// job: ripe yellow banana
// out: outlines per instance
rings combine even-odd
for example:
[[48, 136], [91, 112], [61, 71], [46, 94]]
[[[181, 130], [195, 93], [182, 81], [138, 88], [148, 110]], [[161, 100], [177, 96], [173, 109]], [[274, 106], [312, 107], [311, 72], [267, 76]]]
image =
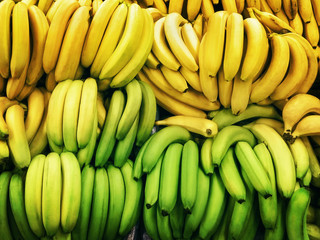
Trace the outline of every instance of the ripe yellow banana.
[[159, 61], [155, 56], [153, 52], [151, 51], [149, 54], [145, 63], [146, 66], [152, 68], [156, 69], [157, 68], [160, 66], [160, 62]]
[[296, 16], [296, 15], [298, 12], [298, 0], [283, 0], [282, 4], [283, 6], [284, 11], [289, 20], [293, 20]]
[[194, 0], [192, 1], [187, 1], [187, 12], [188, 20], [192, 22], [194, 20], [195, 20], [200, 11], [202, 0]]
[[320, 5], [319, 1], [315, 0], [311, 0], [313, 11], [313, 13], [317, 22], [318, 26], [320, 26]]
[[233, 91], [234, 79], [233, 79], [230, 81], [226, 81], [224, 77], [223, 67], [222, 69], [221, 67], [218, 73], [218, 86], [219, 90], [218, 97], [219, 95], [219, 100], [222, 106], [224, 106], [224, 108], [230, 108], [231, 104], [232, 92]]
[[185, 43], [187, 47], [190, 51], [194, 58], [197, 64], [198, 64], [199, 52], [200, 41], [191, 23], [185, 23], [181, 28], [181, 32], [182, 38]]
[[267, 0], [261, 0], [260, 5], [261, 9], [259, 10], [273, 14], [273, 12], [269, 5], [268, 6]]
[[55, 0], [57, 1], [54, 1], [48, 10], [46, 14], [45, 14], [49, 24], [50, 24], [55, 14], [62, 3], [64, 1], [60, 0]]
[[169, 3], [168, 9], [168, 13], [170, 13], [175, 12], [180, 14], [182, 13], [183, 3], [184, 5], [184, 0], [170, 0]]
[[150, 7], [146, 9], [151, 15], [153, 19], [154, 23], [155, 22], [161, 18], [165, 16], [166, 16], [166, 14], [162, 12], [157, 8], [153, 7]]
[[298, 10], [301, 17], [304, 23], [309, 23], [313, 14], [313, 10], [311, 0], [297, 0], [298, 6]]
[[213, 4], [214, 3], [210, 0], [202, 0], [201, 6], [200, 8], [204, 18], [207, 22], [212, 14], [213, 15], [215, 11]]
[[57, 82], [55, 80], [54, 74], [54, 70], [51, 71], [51, 72], [46, 75], [45, 82], [45, 86], [47, 90], [47, 91], [52, 92], [57, 84]]
[[90, 16], [89, 11], [90, 9], [86, 6], [82, 6], [77, 9], [74, 13], [71, 18], [64, 37], [60, 51], [58, 60], [55, 69], [55, 80], [58, 82], [68, 79], [74, 79], [79, 65], [84, 41], [89, 27], [89, 20]]
[[304, 30], [304, 27], [303, 22], [301, 18], [299, 13], [297, 13], [293, 19], [289, 21], [289, 25], [294, 29], [297, 34], [302, 35]]
[[230, 13], [237, 13], [238, 11], [237, 6], [235, 0], [221, 0], [221, 3], [224, 11], [226, 11]]
[[0, 4], [0, 17], [2, 20], [2, 26], [0, 30], [0, 52], [2, 53], [0, 59], [0, 75], [4, 78], [8, 78], [9, 76], [10, 69], [11, 49], [11, 14], [15, 4], [14, 1], [10, 0], [8, 1], [2, 1]]
[[246, 7], [254, 8], [258, 8], [256, 9], [261, 10], [261, 2], [258, 0], [246, 0]]
[[10, 100], [10, 99], [4, 96], [1, 96], [0, 99], [0, 139], [5, 139], [9, 136], [9, 132], [7, 124], [5, 120], [4, 115], [7, 109], [12, 106], [19, 103], [15, 100]]
[[240, 78], [238, 73], [233, 80], [233, 85], [231, 99], [231, 108], [232, 112], [234, 115], [238, 115], [245, 111], [249, 103], [249, 99], [252, 86], [252, 80], [242, 81]]
[[164, 1], [165, 0], [153, 0], [153, 7], [159, 9], [161, 13], [162, 12], [163, 14], [167, 14], [168, 13], [167, 6]]
[[181, 67], [179, 70], [182, 75], [188, 83], [192, 88], [199, 92], [203, 92], [202, 91], [200, 84], [199, 73], [197, 72], [193, 72], [186, 68], [182, 66]]
[[305, 136], [318, 135], [320, 134], [320, 130], [319, 126], [320, 122], [320, 115], [316, 114], [318, 115], [312, 115], [306, 116], [299, 121], [296, 125], [295, 129], [292, 132], [292, 141], [293, 141], [298, 137]]
[[277, 13], [275, 13], [275, 17], [276, 16], [286, 23], [287, 24], [289, 25], [289, 19], [286, 14], [283, 8], [281, 8], [281, 10]]
[[10, 64], [10, 70], [12, 78], [17, 78], [21, 76], [25, 68], [29, 61], [30, 42], [29, 29], [29, 23], [28, 12], [26, 4], [20, 2], [15, 4], [13, 8], [12, 15], [12, 48]]
[[182, 93], [186, 92], [188, 89], [188, 85], [185, 78], [183, 76], [179, 71], [175, 71], [170, 69], [163, 65], [160, 68], [161, 71], [164, 77], [171, 86], [176, 90]]
[[203, 14], [201, 13], [199, 13], [197, 17], [193, 22], [193, 27], [197, 35], [199, 40], [201, 41], [203, 34], [203, 20], [204, 22]]
[[52, 4], [53, 0], [39, 0], [37, 4], [37, 5], [41, 11], [42, 11], [45, 15]]
[[312, 13], [310, 22], [306, 23], [304, 23], [304, 31], [303, 36], [309, 41], [313, 48], [316, 48], [319, 42], [320, 36], [318, 25], [314, 16]]
[[274, 13], [275, 13], [279, 12], [282, 6], [282, 0], [266, 0], [268, 4]]

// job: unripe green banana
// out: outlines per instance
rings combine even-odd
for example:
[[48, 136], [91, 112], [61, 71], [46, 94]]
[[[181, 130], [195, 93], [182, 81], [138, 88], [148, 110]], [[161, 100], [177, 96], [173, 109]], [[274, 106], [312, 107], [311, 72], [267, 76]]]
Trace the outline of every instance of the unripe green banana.
[[10, 203], [8, 198], [9, 194], [9, 188], [10, 180], [13, 172], [7, 171], [0, 173], [0, 231], [3, 236], [4, 236], [4, 240], [11, 240], [14, 238], [13, 237], [10, 230], [8, 215], [8, 209], [10, 209]]
[[[23, 238], [19, 230], [16, 222], [14, 218], [10, 204], [8, 204], [8, 221], [10, 228], [12, 236], [12, 239], [17, 240], [22, 240]], [[8, 200], [9, 202], [9, 199]]]
[[181, 164], [180, 183], [180, 189], [181, 201], [184, 208], [187, 212], [191, 212], [195, 202], [197, 194], [197, 186], [199, 159], [199, 151], [198, 146], [193, 140], [189, 140], [184, 144], [182, 152]]
[[200, 163], [206, 175], [207, 174], [214, 174], [214, 170], [212, 158], [212, 148], [213, 138], [206, 138], [202, 145], [200, 153]]
[[170, 225], [172, 230], [172, 234], [175, 239], [180, 239], [183, 237], [183, 233], [184, 223], [186, 213], [184, 210], [184, 208], [180, 198], [179, 197], [174, 208], [170, 214], [169, 217]]
[[231, 196], [231, 197], [235, 198], [236, 201], [240, 202], [240, 203], [245, 201], [246, 199], [246, 189], [239, 170], [235, 162], [234, 149], [233, 147], [230, 147], [224, 157], [219, 168], [219, 172], [226, 189]]
[[143, 206], [143, 220], [144, 226], [148, 235], [153, 239], [155, 240], [159, 240], [160, 238], [158, 231], [157, 222], [157, 208], [158, 208], [157, 204], [153, 205], [152, 207], [148, 209], [146, 206], [146, 203], [144, 203]]
[[177, 126], [169, 126], [162, 129], [155, 133], [149, 143], [147, 148], [144, 153], [142, 158], [142, 162], [143, 172], [147, 173], [151, 171], [154, 166], [156, 165], [157, 161], [162, 153], [170, 144], [175, 142], [183, 144], [190, 139], [191, 139], [191, 135], [189, 131], [184, 128]]
[[210, 183], [210, 178], [209, 176], [204, 174], [203, 170], [200, 168], [198, 168], [197, 195], [191, 214], [186, 215], [185, 224], [183, 235], [184, 238], [190, 238], [194, 232], [195, 232], [199, 225], [204, 215], [206, 208], [208, 200], [209, 195]]
[[157, 227], [160, 239], [172, 240], [174, 239], [173, 236], [172, 230], [170, 224], [169, 215], [164, 216], [162, 213], [162, 211], [159, 206], [158, 203], [155, 207], [157, 208], [156, 211]]
[[238, 160], [241, 166], [241, 167], [246, 173], [249, 179], [253, 186], [260, 194], [266, 198], [270, 197], [272, 193], [272, 186], [266, 171], [256, 155], [252, 148], [248, 143], [243, 141], [239, 141], [235, 146], [235, 153]]
[[286, 226], [286, 208], [285, 204], [286, 204], [282, 199], [278, 199], [277, 208], [277, 215], [276, 222], [273, 228], [266, 228], [265, 232], [264, 237], [265, 240], [280, 240], [284, 239], [285, 235]]
[[212, 157], [213, 163], [214, 165], [219, 166], [223, 158], [228, 150], [230, 146], [239, 141], [245, 141], [249, 143], [253, 148], [254, 144], [255, 146], [256, 140], [254, 136], [248, 129], [244, 128], [245, 127], [231, 125], [226, 127], [219, 131], [215, 138], [214, 139], [212, 146]]
[[159, 197], [158, 204], [160, 209], [163, 216], [169, 215], [173, 209], [176, 203], [178, 196], [179, 186], [180, 172], [181, 160], [183, 145], [179, 143], [171, 143], [168, 147], [165, 153], [161, 166], [160, 178]]

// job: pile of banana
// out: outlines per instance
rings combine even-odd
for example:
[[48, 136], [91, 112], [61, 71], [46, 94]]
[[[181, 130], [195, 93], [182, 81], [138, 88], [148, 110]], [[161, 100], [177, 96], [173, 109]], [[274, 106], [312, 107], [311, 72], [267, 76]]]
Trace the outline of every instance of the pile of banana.
[[132, 170], [133, 162], [129, 160], [119, 169], [110, 164], [105, 168], [97, 168], [87, 165], [81, 170], [76, 156], [70, 152], [57, 153], [51, 152], [47, 156], [42, 154], [36, 155], [32, 160], [28, 169], [20, 172], [13, 172], [5, 171], [0, 174], [1, 212], [0, 216], [1, 222], [1, 234], [7, 239], [30, 239], [67, 239], [93, 239], [100, 239], [104, 236], [112, 237], [121, 236], [126, 236], [139, 219], [142, 202], [142, 180], [136, 182], [132, 177]]

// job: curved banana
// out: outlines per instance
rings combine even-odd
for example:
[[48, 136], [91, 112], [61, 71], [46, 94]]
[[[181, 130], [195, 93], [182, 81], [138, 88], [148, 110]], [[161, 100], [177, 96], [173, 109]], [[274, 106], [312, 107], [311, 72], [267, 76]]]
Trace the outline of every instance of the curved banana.
[[212, 151], [211, 153], [212, 148], [213, 138], [206, 138], [204, 142], [202, 144], [200, 152], [200, 163], [199, 163], [202, 167], [203, 170], [205, 174], [209, 175], [214, 174], [214, 169], [212, 159]]
[[309, 154], [307, 149], [301, 138], [296, 138], [294, 142], [295, 143], [290, 143], [288, 144], [294, 159], [295, 164], [296, 168], [296, 174], [297, 178], [302, 179], [307, 174], [309, 167]]
[[161, 210], [157, 204], [156, 209], [156, 217], [157, 227], [160, 239], [163, 239], [174, 240], [173, 235], [173, 233], [170, 224], [170, 215], [165, 215], [167, 216], [162, 215]]
[[164, 24], [164, 30], [166, 38], [167, 41], [171, 49], [171, 50], [178, 60], [182, 66], [186, 67], [187, 68], [192, 71], [196, 71], [198, 70], [198, 66], [195, 59], [191, 53], [187, 46], [184, 42], [180, 34], [179, 27], [181, 25], [187, 23], [187, 20], [185, 19], [179, 14], [175, 12], [172, 12], [165, 17]]
[[227, 126], [220, 130], [214, 139], [212, 146], [212, 157], [213, 163], [215, 166], [219, 166], [224, 157], [228, 150], [231, 145], [239, 141], [245, 141], [249, 143], [252, 148], [256, 143], [256, 140], [254, 136], [249, 130], [245, 128], [240, 126], [230, 125], [231, 126]]
[[11, 16], [12, 11], [15, 5], [15, 1], [2, 1], [0, 5], [0, 16], [2, 20], [2, 26], [0, 32], [0, 50], [2, 53], [0, 59], [0, 75], [5, 79], [9, 77], [10, 73], [11, 48]]
[[207, 0], [202, 0], [201, 6], [200, 8], [202, 13], [205, 20], [206, 21], [208, 21], [211, 16], [212, 15], [216, 12], [215, 11], [213, 4], [213, 1]]
[[50, 24], [54, 16], [58, 9], [61, 5], [64, 2], [60, 0], [58, 0], [53, 2], [52, 3], [52, 4], [46, 13], [47, 14], [45, 14], [49, 24]]
[[0, 182], [1, 186], [0, 191], [0, 207], [1, 205], [0, 212], [0, 230], [4, 237], [5, 236], [6, 236], [8, 240], [12, 240], [13, 238], [13, 234], [11, 234], [12, 225], [11, 227], [10, 225], [8, 213], [8, 209], [10, 209], [10, 203], [8, 198], [9, 194], [9, 186], [12, 173], [11, 171], [5, 171], [0, 174]]
[[294, 29], [297, 34], [302, 35], [303, 35], [304, 28], [302, 19], [301, 18], [299, 13], [298, 13], [294, 16], [296, 17], [291, 20], [289, 20], [289, 25]]
[[182, 38], [185, 43], [187, 47], [190, 51], [194, 58], [197, 63], [199, 62], [198, 57], [199, 59], [199, 53], [200, 41], [195, 30], [194, 29], [191, 23], [184, 23], [181, 28], [181, 32]]
[[[150, 52], [145, 63], [145, 64], [147, 67], [156, 69], [157, 68], [160, 66], [160, 60], [159, 62], [158, 57], [157, 59], [152, 51], [150, 51]], [[152, 44], [153, 46], [153, 43]]]
[[159, 234], [157, 226], [157, 211], [158, 207], [159, 206], [155, 205], [148, 209], [146, 206], [146, 204], [143, 204], [144, 207], [143, 208], [142, 216], [145, 229], [149, 236], [156, 240], [160, 240]]
[[127, 17], [128, 9], [127, 5], [121, 2], [114, 11], [111, 17], [107, 26], [99, 47], [91, 65], [90, 70], [90, 75], [95, 78], [98, 78], [104, 65], [110, 57], [114, 51], [119, 41], [122, 36], [126, 21]]
[[199, 74], [198, 72], [193, 72], [186, 68], [182, 66], [181, 66], [179, 70], [182, 75], [190, 86], [195, 90], [199, 92], [203, 92], [202, 91], [200, 83]]
[[293, 20], [296, 16], [296, 15], [298, 12], [298, 0], [283, 0], [282, 3], [283, 9], [285, 13], [289, 20]]
[[318, 24], [319, 26], [320, 24], [320, 6], [319, 2], [315, 0], [311, 0], [313, 11], [314, 16]]
[[192, 1], [187, 1], [187, 12], [188, 20], [191, 22], [196, 19], [196, 18], [198, 15], [200, 11], [202, 0], [196, 0]]
[[182, 93], [188, 91], [188, 85], [186, 80], [183, 76], [179, 71], [175, 71], [170, 69], [163, 65], [159, 67], [164, 77], [167, 81], [172, 87], [174, 89]]
[[244, 112], [246, 109], [249, 103], [249, 99], [252, 87], [252, 80], [254, 79], [249, 79], [245, 81], [241, 80], [239, 74], [236, 74], [235, 78], [233, 80], [233, 85], [231, 97], [231, 101], [230, 105], [232, 112], [234, 115], [238, 115]]
[[292, 141], [295, 141], [296, 138], [302, 136], [319, 135], [320, 131], [319, 125], [320, 119], [320, 115], [316, 114], [318, 115], [310, 115], [303, 118], [298, 122], [296, 126], [291, 135], [292, 137]]
[[155, 7], [151, 6], [153, 7], [149, 7], [145, 9], [150, 13], [152, 17], [154, 22], [155, 22], [166, 15], [166, 13], [162, 12], [160, 8]]
[[266, 0], [268, 4], [274, 13], [275, 13], [279, 12], [282, 6], [282, 1], [278, 0]]
[[311, 0], [301, 1], [303, 0], [297, 0], [298, 8], [299, 13], [304, 23], [310, 23], [313, 14], [313, 10]]
[[57, 84], [56, 80], [55, 82], [54, 70], [53, 70], [47, 74], [45, 80], [45, 85], [46, 89], [50, 92], [54, 92], [53, 91]]
[[184, 221], [186, 213], [185, 212], [182, 204], [179, 198], [178, 197], [177, 202], [174, 208], [169, 216], [169, 220], [172, 231], [172, 234], [175, 239], [180, 239], [183, 237], [183, 233]]
[[84, 41], [81, 56], [81, 65], [87, 68], [91, 65], [95, 57], [104, 34], [105, 30], [114, 11], [119, 4], [119, 0], [113, 0], [111, 1], [107, 1], [102, 3], [94, 15], [92, 19], [87, 33]]
[[57, 62], [65, 32], [67, 28], [69, 20], [74, 12], [80, 6], [78, 1], [61, 1], [61, 6], [57, 10], [52, 20], [47, 34], [47, 38], [44, 49], [43, 56], [43, 69], [47, 74], [52, 71], [55, 67]]
[[316, 48], [319, 42], [320, 37], [320, 33], [318, 27], [315, 17], [313, 13], [311, 16], [311, 19], [309, 23], [304, 23], [303, 28], [304, 26], [304, 31], [303, 36], [309, 41], [313, 48]]
[[184, 4], [184, 0], [171, 0], [173, 1], [169, 1], [168, 12], [169, 13], [175, 12], [180, 14], [182, 13], [182, 9]]
[[223, 10], [228, 11], [230, 13], [237, 13], [238, 11], [237, 7], [236, 2], [235, 0], [221, 0], [221, 5], [222, 3]]
[[223, 68], [220, 68], [217, 78], [218, 78], [218, 93], [219, 101], [224, 108], [227, 109], [231, 107], [231, 102], [234, 80], [233, 78], [231, 81], [226, 81], [224, 77], [224, 75]]
[[32, 40], [32, 52], [26, 79], [26, 83], [30, 85], [36, 84], [42, 76], [44, 72], [42, 65], [44, 49], [48, 31], [49, 29], [49, 24], [44, 13], [40, 9], [38, 6], [33, 5], [28, 8], [28, 12], [30, 24]]
[[197, 35], [199, 40], [201, 41], [199, 42], [201, 42], [203, 35], [203, 23], [204, 19], [203, 18], [203, 14], [200, 12], [196, 18], [193, 22], [192, 24], [193, 28]]
[[4, 115], [8, 108], [16, 104], [18, 104], [18, 101], [14, 100], [10, 100], [10, 99], [4, 96], [0, 96], [0, 133], [0, 139], [5, 139], [9, 136], [9, 132], [7, 124], [5, 120], [5, 119]]
[[285, 76], [289, 65], [290, 53], [289, 45], [285, 38], [277, 34], [271, 35], [271, 43], [272, 55], [270, 64], [267, 69], [266, 72], [253, 83], [251, 92], [250, 97], [251, 102], [258, 102], [266, 98], [272, 94], [276, 88], [281, 82]]

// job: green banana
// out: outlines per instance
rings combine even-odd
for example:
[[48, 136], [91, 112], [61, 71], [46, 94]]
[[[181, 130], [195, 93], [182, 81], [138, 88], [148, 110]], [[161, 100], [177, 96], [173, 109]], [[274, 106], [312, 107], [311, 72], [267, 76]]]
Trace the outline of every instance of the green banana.
[[29, 225], [26, 213], [24, 195], [24, 179], [23, 172], [14, 173], [11, 177], [9, 187], [9, 196], [10, 204], [14, 219], [21, 234], [24, 239], [36, 240], [37, 236], [34, 234]]
[[76, 225], [79, 213], [81, 198], [81, 172], [79, 163], [76, 157], [73, 153], [69, 152], [63, 152], [60, 156], [61, 160], [62, 178], [63, 179], [62, 184], [61, 212], [61, 226], [62, 230], [66, 233], [71, 232]]
[[160, 176], [162, 165], [162, 164], [165, 153], [162, 153], [159, 160], [158, 160], [156, 165], [146, 177], [145, 188], [145, 192], [144, 196], [146, 205], [147, 210], [148, 209], [155, 205], [158, 200], [159, 194], [160, 178], [161, 174]]
[[187, 212], [191, 212], [195, 202], [197, 194], [197, 183], [198, 175], [197, 177], [198, 172], [199, 160], [199, 151], [197, 143], [192, 140], [189, 140], [184, 144], [182, 152], [181, 164], [180, 183], [180, 191], [181, 201], [184, 208]]
[[173, 236], [172, 230], [170, 224], [169, 215], [164, 216], [162, 213], [162, 211], [157, 203], [156, 208], [156, 213], [157, 227], [160, 239], [172, 240], [174, 239]]
[[[142, 179], [135, 181], [133, 178], [132, 170], [133, 168], [133, 163], [131, 160], [127, 160], [127, 161], [120, 169], [124, 180], [125, 188], [125, 201], [118, 232], [120, 236], [126, 236], [134, 226], [137, 222], [133, 219], [140, 216], [140, 212], [136, 213], [135, 212], [139, 207], [139, 205], [142, 201], [142, 196], [143, 184]], [[135, 214], [138, 215], [139, 216], [135, 216]]]
[[41, 210], [42, 203], [41, 198], [42, 200], [42, 193], [43, 173], [46, 156], [42, 154], [39, 154], [34, 157], [31, 162], [26, 174], [25, 185], [25, 194], [24, 192], [25, 199], [25, 203], [26, 213], [30, 227], [37, 237], [42, 237], [45, 235], [45, 231], [42, 220], [42, 208]]
[[57, 232], [60, 225], [60, 221], [62, 185], [61, 160], [59, 154], [54, 152], [50, 152], [45, 159], [43, 176], [42, 199], [42, 218], [45, 230], [48, 236], [53, 236]]
[[146, 205], [146, 203], [144, 203], [143, 206], [143, 210], [142, 214], [144, 226], [148, 235], [153, 239], [155, 240], [159, 240], [160, 238], [157, 225], [157, 208], [158, 208], [157, 204], [153, 205], [151, 208], [147, 208]]
[[184, 208], [180, 198], [179, 197], [174, 208], [170, 214], [169, 217], [170, 225], [172, 230], [172, 234], [175, 239], [180, 239], [183, 237], [183, 233], [184, 221], [186, 213], [184, 210]]
[[197, 193], [197, 196], [191, 214], [188, 214], [185, 219], [185, 225], [183, 235], [184, 238], [190, 238], [194, 232], [195, 232], [199, 225], [205, 213], [206, 208], [208, 201], [210, 185], [210, 177], [204, 173], [202, 169], [198, 167]]
[[139, 82], [142, 94], [142, 100], [140, 108], [140, 117], [137, 135], [136, 140], [136, 145], [138, 146], [142, 146], [147, 140], [150, 136], [151, 132], [155, 122], [157, 108], [155, 95], [152, 89], [148, 83], [141, 81], [137, 81]]
[[235, 153], [238, 160], [242, 169], [245, 171], [249, 179], [253, 186], [260, 194], [266, 198], [270, 197], [272, 193], [272, 186], [266, 171], [253, 150], [253, 149], [248, 143], [243, 141], [239, 141], [235, 146]]
[[231, 197], [235, 198], [236, 201], [240, 203], [244, 202], [246, 199], [246, 189], [239, 170], [237, 165], [236, 165], [234, 153], [234, 148], [230, 147], [224, 157], [219, 168], [219, 172], [222, 180], [226, 189], [231, 196]]
[[296, 171], [296, 176], [298, 179], [302, 179], [305, 175], [307, 172], [309, 168], [309, 156], [308, 151], [301, 138], [297, 137], [293, 143], [288, 143], [288, 145], [292, 154], [295, 163]]
[[116, 142], [116, 130], [124, 108], [125, 100], [125, 96], [121, 90], [115, 90], [112, 95], [110, 102], [110, 104], [104, 126], [97, 148], [95, 155], [95, 166], [98, 167], [104, 166], [108, 160], [112, 152]]
[[173, 209], [176, 203], [178, 197], [179, 185], [180, 172], [181, 160], [183, 145], [179, 143], [171, 143], [168, 147], [164, 155], [163, 160], [161, 165], [160, 180], [159, 195], [158, 204], [162, 215], [165, 216], [169, 215]]
[[61, 146], [56, 145], [52, 139], [47, 135], [48, 140], [49, 148], [52, 152], [55, 152], [59, 154], [62, 153], [64, 147], [63, 145]]
[[270, 197], [266, 199], [261, 195], [259, 194], [258, 196], [260, 216], [263, 224], [266, 229], [273, 229], [276, 224], [278, 213], [277, 204], [278, 206], [277, 199], [278, 199], [277, 194], [277, 189], [276, 184], [275, 173], [272, 158], [270, 153], [267, 147], [264, 143], [258, 143], [253, 149], [259, 160], [263, 166], [268, 175], [268, 177], [270, 180], [272, 187], [272, 192]]
[[210, 185], [209, 196], [207, 206], [203, 217], [199, 226], [199, 237], [202, 239], [207, 239], [211, 237], [217, 230], [222, 219], [224, 212], [226, 206], [227, 200], [226, 190], [222, 180], [218, 171], [215, 171], [210, 178]]
[[116, 135], [116, 140], [121, 140], [126, 136], [134, 122], [139, 112], [142, 100], [142, 93], [140, 85], [138, 81], [138, 80], [135, 79], [125, 86], [126, 96], [126, 104], [118, 124]]
[[211, 153], [212, 148], [213, 138], [206, 138], [202, 145], [200, 153], [200, 163], [206, 175], [207, 174], [214, 174], [214, 170], [212, 158], [212, 151]]
[[105, 168], [97, 168], [95, 172], [92, 198], [91, 209], [90, 220], [88, 228], [88, 234], [87, 239], [95, 239], [100, 240], [102, 239], [106, 223], [108, 211], [109, 197], [109, 178], [107, 172]]
[[[10, 204], [8, 204], [8, 222], [10, 227], [12, 238], [12, 239], [17, 240], [24, 240], [24, 239], [21, 234], [19, 230], [16, 222], [14, 218]], [[8, 200], [9, 202], [9, 199]]]
[[286, 212], [286, 227], [287, 235], [289, 240], [296, 239], [309, 239], [308, 236], [306, 223], [307, 210], [311, 200], [311, 196], [309, 190], [308, 190], [304, 188], [300, 188], [294, 192], [289, 200]]
[[115, 147], [113, 159], [114, 161], [114, 166], [117, 167], [121, 168], [125, 163], [129, 157], [132, 151], [136, 137], [138, 128], [139, 120], [139, 112], [136, 116], [134, 121], [131, 127], [128, 132], [124, 138], [118, 141]]
[[104, 232], [104, 239], [115, 239], [117, 234], [118, 233], [125, 202], [125, 185], [123, 177], [120, 169], [115, 167], [112, 165], [107, 165], [107, 171], [109, 179], [109, 207], [107, 220]]
[[307, 170], [307, 172], [303, 178], [302, 179], [302, 185], [306, 187], [309, 187], [312, 180], [312, 174], [310, 168]]
[[284, 203], [283, 199], [278, 199], [277, 208], [277, 213], [276, 222], [273, 228], [266, 228], [265, 232], [264, 237], [265, 240], [280, 240], [284, 239], [285, 235], [286, 228], [285, 223], [286, 225], [286, 219], [285, 214], [286, 216], [286, 212], [285, 201]]
[[249, 143], [252, 148], [256, 144], [256, 140], [254, 136], [249, 130], [245, 128], [240, 126], [230, 125], [220, 130], [213, 140], [212, 149], [212, 159], [213, 163], [215, 166], [219, 166], [229, 147], [239, 141], [245, 141]]
[[95, 174], [95, 168], [89, 165], [86, 165], [83, 169], [81, 175], [81, 202], [79, 212], [79, 214], [76, 225], [72, 232], [72, 238], [75, 239], [83, 240], [87, 239], [88, 228], [89, 224], [91, 210], [93, 195], [93, 189]]
[[144, 153], [142, 158], [142, 162], [143, 172], [148, 173], [149, 173], [156, 164], [159, 158], [162, 153], [170, 144], [175, 142], [183, 144], [187, 141], [191, 139], [191, 135], [189, 131], [182, 127], [178, 126], [169, 126], [160, 130], [154, 134], [147, 147]]
[[8, 217], [8, 210], [10, 207], [8, 197], [10, 180], [13, 173], [9, 171], [5, 171], [0, 174], [0, 231], [5, 240], [12, 240], [13, 238], [12, 234], [11, 234], [9, 222]]

